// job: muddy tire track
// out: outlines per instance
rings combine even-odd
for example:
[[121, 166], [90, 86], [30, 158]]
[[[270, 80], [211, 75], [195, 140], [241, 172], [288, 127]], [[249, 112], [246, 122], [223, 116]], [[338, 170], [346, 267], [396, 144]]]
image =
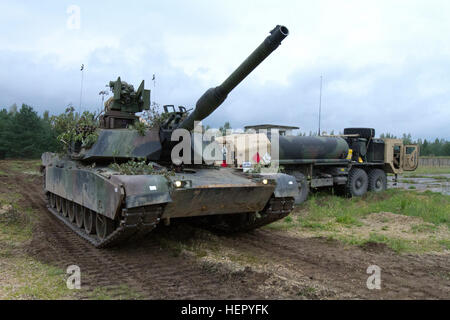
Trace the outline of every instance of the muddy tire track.
[[39, 212], [39, 220], [33, 231], [33, 237], [26, 249], [27, 253], [43, 262], [58, 266], [64, 270], [70, 265], [75, 264], [81, 268], [82, 274], [82, 291], [79, 298], [88, 298], [91, 292], [97, 288], [104, 288], [111, 297], [130, 296], [126, 291], [130, 289], [137, 293], [141, 298], [158, 299], [202, 299], [223, 298], [227, 299], [246, 298], [258, 299], [263, 297], [254, 289], [259, 285], [262, 276], [257, 273], [240, 274], [230, 275], [205, 269], [193, 259], [185, 256], [174, 256], [172, 252], [161, 249], [157, 240], [152, 236], [137, 243], [126, 244], [120, 247], [107, 250], [100, 250], [93, 247], [88, 243], [66, 228], [47, 211], [45, 197], [43, 193], [40, 178], [36, 178], [31, 181], [29, 176], [21, 175], [15, 175], [13, 179], [26, 204]]
[[[263, 230], [257, 230], [252, 233], [221, 238], [223, 245], [232, 248], [237, 248], [242, 251], [289, 265], [293, 269], [300, 270], [311, 279], [327, 285], [343, 295], [358, 298], [420, 299], [427, 298], [450, 298], [450, 281], [442, 275], [450, 275], [450, 261], [448, 255], [401, 255], [397, 254], [382, 244], [376, 244], [363, 248], [355, 246], [346, 246], [338, 242], [320, 238], [293, 238], [275, 231]], [[382, 290], [368, 290], [366, 284], [369, 274], [365, 273], [370, 265], [376, 265], [381, 268]]]

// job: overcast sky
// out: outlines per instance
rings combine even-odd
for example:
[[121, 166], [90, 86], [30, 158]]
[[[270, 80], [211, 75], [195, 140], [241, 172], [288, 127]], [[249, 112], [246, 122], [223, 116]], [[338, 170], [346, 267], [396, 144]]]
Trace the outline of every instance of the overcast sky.
[[[228, 98], [204, 123], [216, 128], [228, 120], [234, 128], [261, 123], [272, 123], [298, 126], [304, 131], [317, 131], [320, 78], [323, 74], [322, 115], [322, 129], [328, 131], [353, 126], [374, 127], [377, 133], [388, 132], [398, 135], [409, 132], [416, 138], [450, 138], [450, 1], [362, 1], [160, 1], [17, 1], [1, 0], [0, 5], [0, 107], [8, 107], [14, 103], [31, 105], [41, 113], [47, 109], [53, 114], [63, 112], [69, 102], [78, 108], [80, 103], [81, 64], [85, 64], [82, 104], [82, 109], [97, 110], [102, 106], [99, 91], [118, 76], [137, 87], [143, 78], [152, 91], [152, 100], [162, 104], [172, 104], [192, 107], [205, 90], [221, 83], [263, 40], [275, 25], [282, 24], [289, 28], [290, 34], [278, 49], [230, 94]], [[80, 8], [80, 25], [77, 29], [76, 12], [70, 10], [72, 4]], [[151, 80], [156, 73], [156, 86]]]

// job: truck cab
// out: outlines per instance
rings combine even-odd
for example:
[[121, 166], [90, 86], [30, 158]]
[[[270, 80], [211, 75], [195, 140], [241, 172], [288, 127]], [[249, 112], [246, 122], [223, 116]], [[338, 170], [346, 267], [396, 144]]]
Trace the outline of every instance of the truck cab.
[[385, 171], [389, 173], [396, 174], [400, 174], [404, 171], [412, 171], [416, 170], [418, 166], [419, 152], [419, 146], [411, 144], [407, 145], [404, 145], [402, 139], [382, 139], [385, 144], [385, 157], [384, 155], [385, 162]]

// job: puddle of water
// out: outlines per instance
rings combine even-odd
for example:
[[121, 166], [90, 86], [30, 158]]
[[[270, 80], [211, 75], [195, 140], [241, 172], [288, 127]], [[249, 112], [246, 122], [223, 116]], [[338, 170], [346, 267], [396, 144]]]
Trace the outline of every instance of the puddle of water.
[[421, 176], [428, 176], [425, 178], [417, 178], [405, 176], [399, 176], [397, 184], [395, 186], [393, 181], [394, 177], [392, 176], [388, 176], [388, 188], [399, 188], [403, 189], [412, 190], [424, 191], [429, 190], [433, 192], [438, 192], [446, 195], [450, 195], [450, 182], [442, 179], [436, 179], [432, 176], [439, 177], [443, 177], [450, 178], [450, 174], [438, 174], [434, 175], [430, 174], [425, 174]]

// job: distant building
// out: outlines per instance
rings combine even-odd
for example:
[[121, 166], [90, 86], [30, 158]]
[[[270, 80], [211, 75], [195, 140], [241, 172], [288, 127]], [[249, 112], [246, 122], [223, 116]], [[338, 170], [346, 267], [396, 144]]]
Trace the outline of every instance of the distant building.
[[271, 129], [276, 130], [278, 130], [279, 135], [282, 136], [289, 136], [293, 135], [292, 130], [300, 129], [298, 128], [300, 127], [291, 126], [287, 126], [268, 124], [260, 124], [262, 125], [258, 125], [246, 126], [244, 127], [245, 131], [254, 130], [256, 134], [257, 133], [260, 133], [260, 130], [265, 130], [265, 132], [270, 132]]

